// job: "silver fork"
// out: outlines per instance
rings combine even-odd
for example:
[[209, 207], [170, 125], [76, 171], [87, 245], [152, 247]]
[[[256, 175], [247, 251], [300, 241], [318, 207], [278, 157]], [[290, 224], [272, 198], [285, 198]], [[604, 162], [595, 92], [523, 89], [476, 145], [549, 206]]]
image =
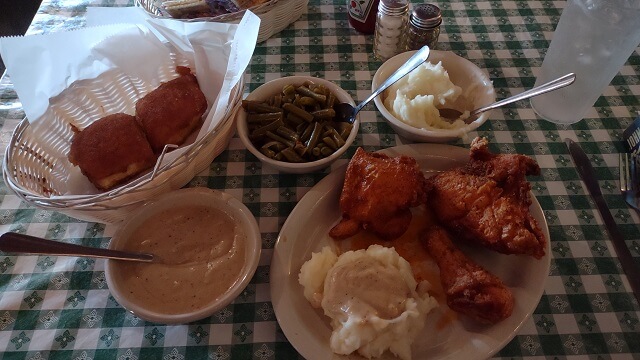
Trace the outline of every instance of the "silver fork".
[[635, 209], [640, 212], [640, 194], [638, 193], [640, 182], [640, 178], [637, 172], [637, 157], [633, 155], [630, 156], [627, 152], [619, 155], [620, 179], [620, 190], [626, 202]]

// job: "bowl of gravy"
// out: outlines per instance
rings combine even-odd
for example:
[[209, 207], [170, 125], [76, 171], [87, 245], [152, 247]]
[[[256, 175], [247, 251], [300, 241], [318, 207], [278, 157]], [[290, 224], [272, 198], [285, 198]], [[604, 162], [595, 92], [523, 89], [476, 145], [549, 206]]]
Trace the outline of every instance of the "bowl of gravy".
[[107, 260], [105, 272], [109, 290], [118, 303], [138, 317], [148, 321], [167, 324], [186, 323], [205, 318], [228, 305], [243, 291], [256, 271], [261, 251], [261, 235], [256, 220], [247, 207], [231, 195], [220, 191], [197, 187], [182, 189], [164, 194], [139, 208], [116, 232], [109, 245], [110, 249], [124, 250], [154, 254], [154, 261], [149, 263]]

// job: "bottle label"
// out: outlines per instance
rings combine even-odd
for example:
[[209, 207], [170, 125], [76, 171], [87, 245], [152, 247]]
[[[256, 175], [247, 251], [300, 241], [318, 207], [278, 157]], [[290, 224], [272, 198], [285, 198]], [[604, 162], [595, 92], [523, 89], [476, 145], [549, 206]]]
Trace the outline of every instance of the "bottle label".
[[354, 19], [362, 23], [366, 22], [368, 16], [374, 3], [374, 0], [348, 0], [348, 11], [350, 16]]

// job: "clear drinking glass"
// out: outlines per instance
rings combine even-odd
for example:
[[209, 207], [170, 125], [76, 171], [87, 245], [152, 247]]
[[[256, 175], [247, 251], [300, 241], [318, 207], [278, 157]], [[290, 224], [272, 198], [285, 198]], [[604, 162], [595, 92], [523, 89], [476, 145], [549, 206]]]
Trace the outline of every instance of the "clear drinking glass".
[[640, 43], [640, 0], [568, 0], [555, 31], [549, 48], [544, 59], [540, 73], [536, 80], [536, 86], [570, 72], [576, 73], [576, 81], [572, 85], [531, 99], [532, 108], [539, 116], [554, 123], [569, 124], [580, 121], [592, 106]]

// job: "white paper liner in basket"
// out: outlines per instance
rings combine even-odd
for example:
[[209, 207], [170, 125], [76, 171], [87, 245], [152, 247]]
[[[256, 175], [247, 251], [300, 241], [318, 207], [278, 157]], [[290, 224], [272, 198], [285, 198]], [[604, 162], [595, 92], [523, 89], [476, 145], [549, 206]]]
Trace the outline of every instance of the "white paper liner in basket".
[[[37, 80], [32, 74], [26, 74], [18, 61], [35, 46], [42, 46], [42, 39], [0, 39], [0, 50], [9, 60], [7, 64], [21, 99], [20, 87], [25, 99], [44, 98], [50, 100], [41, 115], [42, 104], [22, 103], [31, 124], [23, 121], [15, 131], [4, 160], [3, 175], [8, 186], [25, 200], [43, 208], [54, 209], [78, 218], [103, 222], [121, 221], [126, 213], [122, 211], [125, 207], [139, 206], [143, 201], [160, 193], [183, 186], [198, 172], [202, 171], [226, 147], [235, 127], [233, 123], [244, 90], [243, 75], [250, 58], [257, 34], [259, 19], [249, 12], [249, 19], [244, 18], [240, 26], [221, 24], [195, 24], [187, 26], [172, 20], [148, 20], [155, 30], [143, 34], [142, 39], [138, 38], [140, 25], [124, 27], [132, 43], [144, 45], [152, 57], [147, 60], [135, 51], [140, 48], [128, 43], [121, 45], [118, 38], [111, 33], [94, 47], [88, 58], [74, 59], [63, 67], [63, 74], [55, 74], [42, 86], [31, 83]], [[74, 128], [82, 129], [103, 116], [117, 112], [133, 114], [136, 101], [163, 82], [179, 76], [174, 68], [178, 65], [186, 65], [196, 72], [201, 87], [210, 105], [203, 127], [194, 133], [182, 146], [162, 156], [153, 172], [146, 174], [127, 184], [107, 192], [99, 192], [67, 159]], [[89, 43], [93, 29], [81, 29], [77, 35]], [[59, 95], [54, 93], [64, 82], [70, 83]], [[129, 46], [130, 53], [113, 49]], [[222, 56], [226, 59], [223, 63], [211, 63]], [[89, 77], [95, 70], [99, 72], [97, 76]], [[244, 31], [235, 31], [244, 24]], [[164, 45], [156, 40], [164, 38]], [[37, 61], [44, 62], [41, 54]], [[167, 56], [156, 57], [166, 52]]]
[[3, 176], [6, 184], [24, 200], [45, 209], [54, 210], [82, 220], [112, 223], [124, 220], [129, 213], [149, 199], [163, 193], [183, 187], [197, 174], [207, 169], [212, 161], [226, 148], [235, 131], [235, 116], [240, 106], [245, 82], [241, 82], [234, 90], [231, 100], [223, 121], [217, 128], [206, 136], [196, 141], [187, 152], [170, 163], [131, 182], [111, 191], [91, 196], [65, 196], [43, 197], [50, 190], [48, 178], [55, 166], [47, 155], [43, 153], [31, 135], [29, 123], [25, 120], [19, 124], [6, 151], [3, 166]]

